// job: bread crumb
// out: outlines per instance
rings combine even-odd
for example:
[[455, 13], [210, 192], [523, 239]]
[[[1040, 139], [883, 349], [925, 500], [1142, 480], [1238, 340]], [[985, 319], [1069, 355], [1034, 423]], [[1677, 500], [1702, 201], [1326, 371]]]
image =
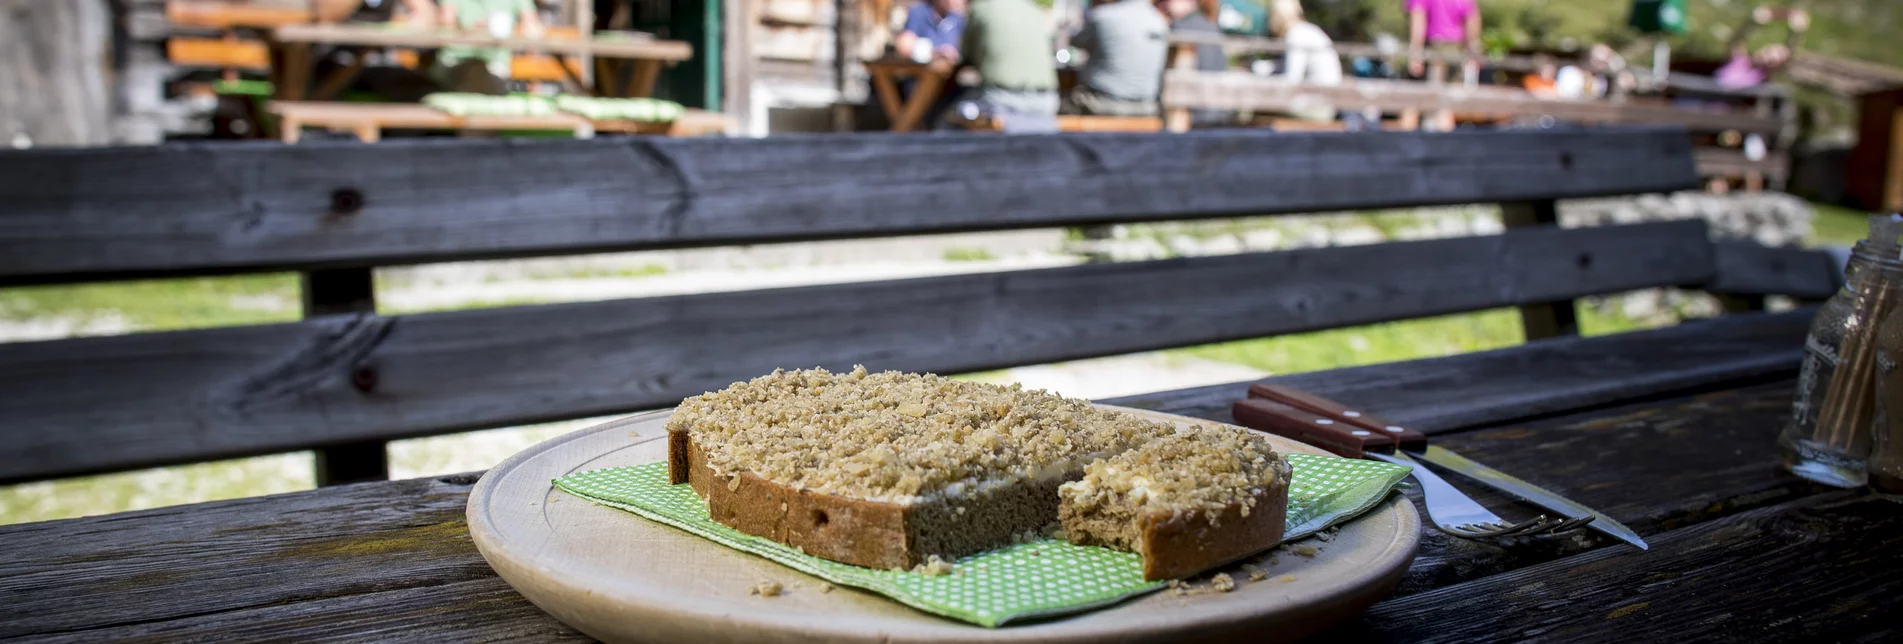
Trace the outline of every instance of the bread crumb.
[[1168, 588], [1174, 595], [1186, 595], [1189, 591], [1189, 586], [1180, 580], [1173, 579], [1168, 582]]
[[822, 582], [819, 587], [819, 592], [823, 594], [831, 592], [835, 587], [831, 584], [826, 582]]
[[1305, 557], [1314, 557], [1318, 555], [1320, 551], [1317, 547], [1306, 544], [1296, 544], [1290, 549], [1297, 555]]
[[1035, 557], [1040, 555], [1040, 550], [1035, 548], [1034, 548], [1029, 551], [1029, 556]]
[[1277, 579], [1282, 583], [1291, 583], [1296, 581], [1297, 579], [1294, 575], [1284, 575]]
[[1241, 567], [1247, 574], [1248, 581], [1257, 582], [1267, 579], [1268, 575], [1263, 569], [1253, 564], [1246, 564]]
[[927, 562], [920, 564], [911, 571], [929, 576], [941, 576], [953, 573], [956, 568], [950, 563], [945, 561], [937, 555], [930, 555]]
[[768, 580], [759, 582], [751, 588], [749, 594], [754, 595], [759, 595], [765, 597], [774, 597], [778, 596], [782, 593], [783, 589], [782, 585], [777, 582]]
[[1331, 529], [1333, 528], [1316, 533], [1316, 538], [1323, 542], [1331, 542], [1335, 537], [1338, 532], [1338, 529]]
[[1224, 593], [1233, 591], [1237, 585], [1231, 576], [1225, 573], [1219, 573], [1212, 578], [1211, 586], [1216, 590]]

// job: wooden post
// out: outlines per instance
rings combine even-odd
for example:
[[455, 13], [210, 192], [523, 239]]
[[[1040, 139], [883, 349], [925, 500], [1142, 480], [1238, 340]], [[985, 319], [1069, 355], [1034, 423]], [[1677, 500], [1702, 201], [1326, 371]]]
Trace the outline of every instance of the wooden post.
[[[1529, 341], [1556, 337], [1578, 335], [1576, 304], [1571, 300], [1530, 304], [1520, 307], [1525, 339]], [[1501, 203], [1503, 225], [1509, 229], [1557, 225], [1557, 200], [1540, 200], [1539, 201]]]
[[[375, 312], [373, 268], [348, 268], [305, 272], [301, 274], [304, 317]], [[315, 450], [316, 485], [329, 486], [388, 479], [387, 445], [381, 439], [340, 444]], [[361, 195], [346, 189], [333, 194], [333, 212], [349, 215], [361, 207]], [[348, 375], [360, 390], [374, 387], [376, 375], [373, 370], [359, 369]]]
[[[1169, 66], [1171, 70], [1196, 70], [1196, 55], [1195, 46], [1187, 43], [1180, 43], [1173, 46]], [[1180, 107], [1165, 105], [1165, 130], [1172, 132], [1185, 132], [1190, 129], [1192, 120], [1190, 110], [1186, 107]]]
[[763, 135], [765, 131], [755, 132], [752, 121], [752, 93], [754, 74], [754, 62], [749, 44], [752, 40], [750, 31], [754, 23], [751, 0], [722, 0], [722, 86], [720, 110], [729, 116], [730, 134]]

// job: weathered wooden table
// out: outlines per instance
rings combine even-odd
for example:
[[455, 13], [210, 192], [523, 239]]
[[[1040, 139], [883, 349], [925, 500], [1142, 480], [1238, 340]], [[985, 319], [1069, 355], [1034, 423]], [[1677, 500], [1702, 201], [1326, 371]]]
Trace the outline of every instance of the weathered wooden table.
[[[1499, 639], [1690, 640], [1885, 640], [1903, 636], [1903, 505], [1866, 493], [1813, 486], [1776, 469], [1773, 437], [1785, 415], [1809, 311], [1735, 316], [1625, 335], [1566, 339], [1477, 354], [1281, 377], [1277, 380], [1371, 409], [1433, 433], [1439, 443], [1603, 510], [1641, 532], [1653, 546], [1645, 553], [1589, 532], [1501, 541], [1462, 541], [1430, 530], [1407, 578], [1394, 596], [1327, 636], [1390, 641]], [[64, 641], [209, 638], [316, 640], [574, 640], [584, 638], [529, 604], [490, 571], [469, 541], [462, 517], [466, 495], [477, 474], [333, 487], [317, 491], [0, 528], [0, 639]], [[1243, 383], [1127, 397], [1112, 402], [1224, 421]], [[1509, 518], [1528, 516], [1527, 509], [1469, 486], [1477, 498]]]
[[[569, 80], [595, 96], [644, 97], [651, 95], [662, 65], [689, 59], [693, 54], [691, 43], [658, 39], [633, 32], [596, 32], [588, 39], [553, 30], [541, 38], [512, 37], [499, 39], [485, 33], [448, 30], [421, 30], [392, 25], [362, 24], [304, 24], [276, 27], [271, 39], [279, 100], [304, 100], [311, 84], [312, 47], [319, 44], [353, 46], [363, 48], [391, 48], [429, 51], [451, 46], [489, 47], [556, 56], [561, 64], [557, 65]], [[620, 84], [621, 70], [611, 67], [589, 84], [575, 74], [576, 65], [570, 59], [579, 57], [627, 61], [634, 67], [628, 83]], [[316, 88], [312, 97], [322, 100], [346, 86], [363, 66], [364, 57], [358, 56], [356, 65], [339, 69]]]

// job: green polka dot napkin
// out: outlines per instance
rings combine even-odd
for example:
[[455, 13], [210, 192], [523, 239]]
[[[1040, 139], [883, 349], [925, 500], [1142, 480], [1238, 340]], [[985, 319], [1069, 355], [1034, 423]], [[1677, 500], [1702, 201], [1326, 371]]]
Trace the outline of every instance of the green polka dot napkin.
[[[710, 520], [705, 502], [686, 485], [668, 485], [666, 462], [575, 473], [553, 481], [558, 488], [592, 501], [638, 514], [742, 551], [758, 555], [837, 584], [868, 589], [924, 611], [988, 627], [1031, 618], [1067, 614], [1109, 605], [1164, 587], [1165, 583], [1144, 581], [1137, 554], [1046, 539], [974, 555], [956, 561], [954, 574], [933, 576], [907, 571], [877, 570], [828, 561], [763, 538], [748, 535]], [[1386, 463], [1326, 456], [1289, 455], [1293, 476], [1287, 522], [1288, 542], [1354, 518], [1381, 502], [1408, 473], [1404, 468]]]

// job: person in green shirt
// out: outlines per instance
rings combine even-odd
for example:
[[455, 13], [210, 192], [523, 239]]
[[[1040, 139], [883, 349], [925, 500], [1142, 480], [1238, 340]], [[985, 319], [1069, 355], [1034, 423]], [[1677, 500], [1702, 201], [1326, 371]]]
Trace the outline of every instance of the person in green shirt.
[[981, 115], [990, 115], [1000, 120], [1007, 132], [1055, 132], [1059, 97], [1053, 50], [1054, 32], [1049, 15], [1030, 0], [972, 0], [969, 5], [966, 24], [959, 49], [963, 64], [974, 67], [983, 78], [980, 85], [968, 91], [948, 118], [974, 119]]
[[[412, 25], [426, 28], [445, 26], [465, 31], [485, 32], [499, 39], [519, 34], [531, 38], [540, 38], [545, 30], [537, 14], [534, 0], [406, 0]], [[448, 90], [500, 95], [508, 93], [504, 79], [509, 77], [512, 52], [505, 48], [466, 46], [443, 47], [436, 56], [436, 66], [430, 70], [431, 78]]]

